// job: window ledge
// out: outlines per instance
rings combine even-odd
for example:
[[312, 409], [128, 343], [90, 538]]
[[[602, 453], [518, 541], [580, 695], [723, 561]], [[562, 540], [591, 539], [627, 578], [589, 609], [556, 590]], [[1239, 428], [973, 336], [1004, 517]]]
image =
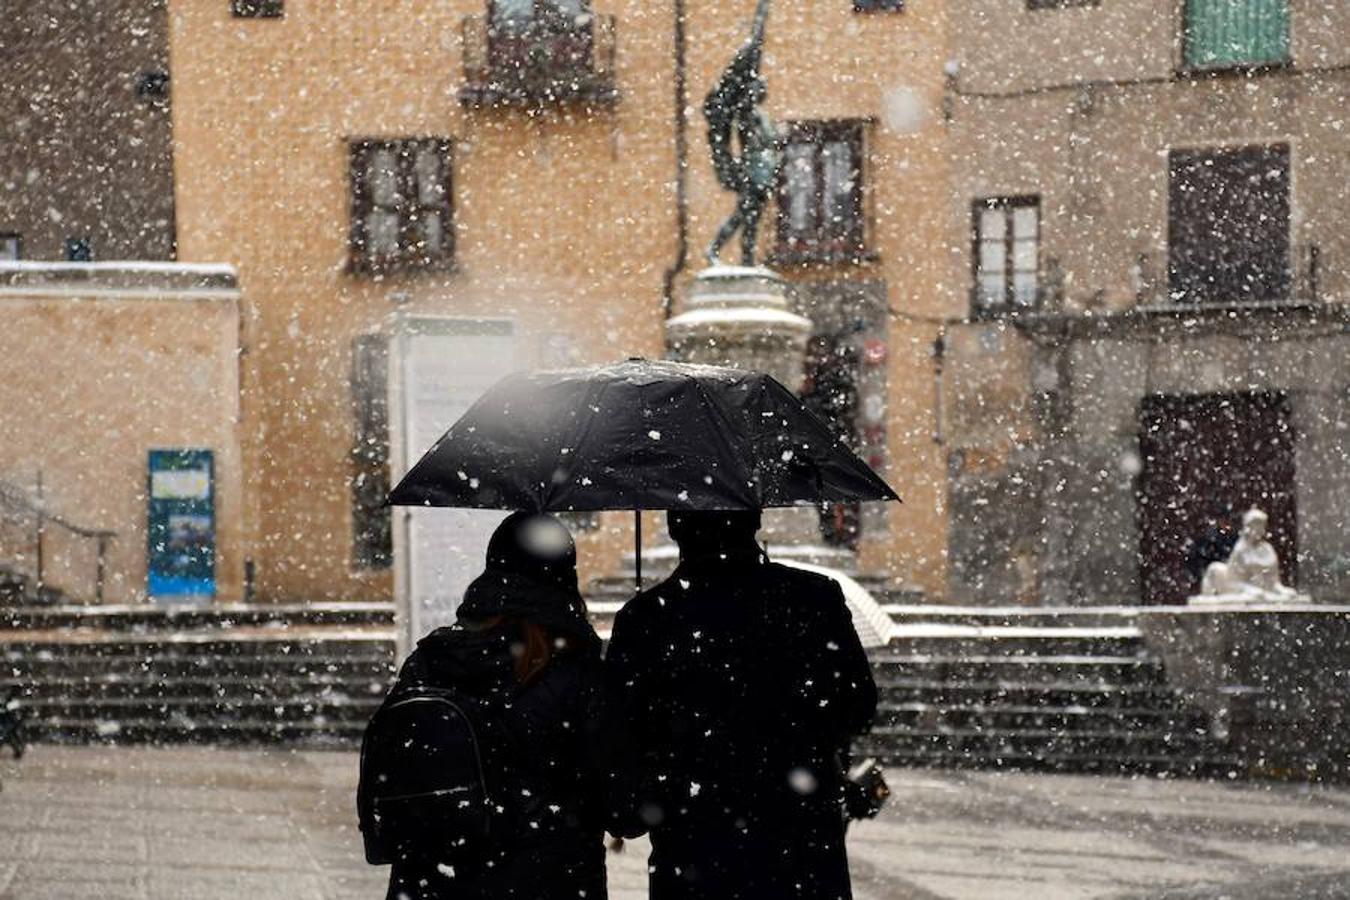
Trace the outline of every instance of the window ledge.
[[456, 260], [439, 261], [432, 263], [401, 263], [377, 264], [349, 259], [344, 268], [345, 274], [351, 277], [384, 280], [437, 274], [442, 275], [458, 274], [460, 267]]
[[1261, 62], [1246, 62], [1218, 63], [1207, 65], [1193, 65], [1184, 63], [1174, 72], [1177, 80], [1192, 81], [1209, 78], [1234, 78], [1281, 73], [1297, 74], [1292, 57], [1284, 60]]
[[618, 105], [620, 93], [613, 82], [608, 80], [579, 82], [560, 79], [556, 81], [521, 84], [498, 82], [471, 83], [460, 88], [458, 95], [462, 105], [469, 108], [515, 107], [533, 108], [574, 104], [602, 108], [612, 108]]
[[879, 250], [869, 248], [851, 251], [828, 251], [790, 250], [776, 247], [769, 255], [766, 262], [772, 265], [796, 267], [821, 267], [866, 265], [880, 261], [881, 257]]

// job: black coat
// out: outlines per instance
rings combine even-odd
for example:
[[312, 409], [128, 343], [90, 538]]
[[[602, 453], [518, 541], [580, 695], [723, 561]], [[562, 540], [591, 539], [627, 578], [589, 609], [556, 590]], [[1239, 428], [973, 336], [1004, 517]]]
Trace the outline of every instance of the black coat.
[[501, 705], [502, 712], [494, 718], [507, 760], [484, 760], [486, 771], [503, 773], [503, 790], [515, 799], [513, 839], [490, 868], [467, 878], [448, 879], [438, 871], [434, 860], [394, 862], [387, 900], [482, 900], [508, 898], [543, 900], [605, 897], [603, 773], [605, 766], [601, 736], [603, 682], [598, 655], [584, 652], [558, 654], [525, 688], [516, 688], [508, 641], [491, 641], [491, 636], [445, 627], [423, 639], [405, 663], [390, 697], [417, 685], [454, 688]]
[[714, 898], [839, 900], [851, 896], [844, 842], [841, 757], [853, 737], [869, 728], [877, 702], [875, 684], [838, 584], [826, 578], [771, 563], [757, 552], [684, 561], [670, 579], [630, 600], [616, 618], [605, 665], [624, 746], [617, 753], [612, 785], [610, 831], [630, 837], [649, 831], [653, 847], [650, 878], [651, 900]]

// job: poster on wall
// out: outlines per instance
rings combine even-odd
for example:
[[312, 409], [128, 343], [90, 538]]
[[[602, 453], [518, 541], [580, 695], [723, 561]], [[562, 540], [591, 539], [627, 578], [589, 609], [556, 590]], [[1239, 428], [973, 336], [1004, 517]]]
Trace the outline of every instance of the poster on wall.
[[155, 601], [174, 602], [210, 599], [216, 592], [215, 563], [215, 518], [212, 450], [188, 449], [184, 450], [150, 450], [148, 460], [148, 520], [147, 593]]
[[[395, 482], [496, 381], [518, 368], [515, 329], [511, 320], [409, 317], [402, 320], [391, 365], [391, 444]], [[396, 589], [403, 626], [402, 640], [405, 653], [422, 636], [440, 626], [451, 624], [467, 584], [482, 571], [488, 537], [506, 513], [492, 510], [401, 508], [395, 512], [394, 544]]]

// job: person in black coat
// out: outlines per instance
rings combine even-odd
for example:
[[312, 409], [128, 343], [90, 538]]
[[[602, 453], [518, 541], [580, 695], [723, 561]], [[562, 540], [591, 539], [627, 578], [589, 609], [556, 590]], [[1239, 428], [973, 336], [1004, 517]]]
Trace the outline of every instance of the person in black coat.
[[759, 512], [669, 513], [669, 531], [680, 547], [680, 562], [670, 579], [636, 596], [617, 615], [605, 662], [621, 746], [615, 749], [609, 831], [627, 837], [651, 833], [650, 896], [653, 900], [791, 900], [840, 900], [851, 897], [842, 807], [844, 761], [852, 738], [869, 728], [877, 703], [875, 683], [838, 584], [827, 578], [771, 563], [753, 539], [760, 522]]
[[387, 900], [544, 900], [606, 897], [604, 814], [603, 682], [600, 641], [587, 619], [577, 584], [575, 547], [565, 527], [554, 517], [514, 512], [498, 528], [489, 542], [486, 571], [468, 587], [454, 626], [438, 629], [421, 640], [402, 668], [390, 699], [420, 686], [452, 688], [500, 710], [493, 718], [502, 759], [483, 759], [484, 770], [499, 778], [501, 795], [511, 798], [509, 837], [489, 863], [475, 871], [450, 874], [433, 859], [393, 862]]

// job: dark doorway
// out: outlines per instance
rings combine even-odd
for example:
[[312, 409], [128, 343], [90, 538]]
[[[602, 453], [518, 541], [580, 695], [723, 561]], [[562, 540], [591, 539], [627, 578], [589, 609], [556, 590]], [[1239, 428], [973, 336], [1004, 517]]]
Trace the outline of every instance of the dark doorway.
[[1149, 604], [1182, 603], [1197, 590], [1206, 546], [1214, 556], [1226, 552], [1214, 532], [1225, 516], [1235, 528], [1247, 509], [1258, 506], [1269, 515], [1270, 540], [1279, 554], [1285, 583], [1295, 584], [1297, 536], [1295, 497], [1295, 450], [1288, 398], [1282, 392], [1186, 396], [1158, 395], [1145, 398], [1140, 407], [1140, 446], [1143, 463], [1138, 489], [1142, 599]]
[[1290, 234], [1290, 150], [1288, 144], [1200, 150], [1173, 150], [1170, 155], [1169, 216], [1169, 292], [1173, 302], [1204, 303], [1274, 302], [1288, 299], [1292, 285]]

